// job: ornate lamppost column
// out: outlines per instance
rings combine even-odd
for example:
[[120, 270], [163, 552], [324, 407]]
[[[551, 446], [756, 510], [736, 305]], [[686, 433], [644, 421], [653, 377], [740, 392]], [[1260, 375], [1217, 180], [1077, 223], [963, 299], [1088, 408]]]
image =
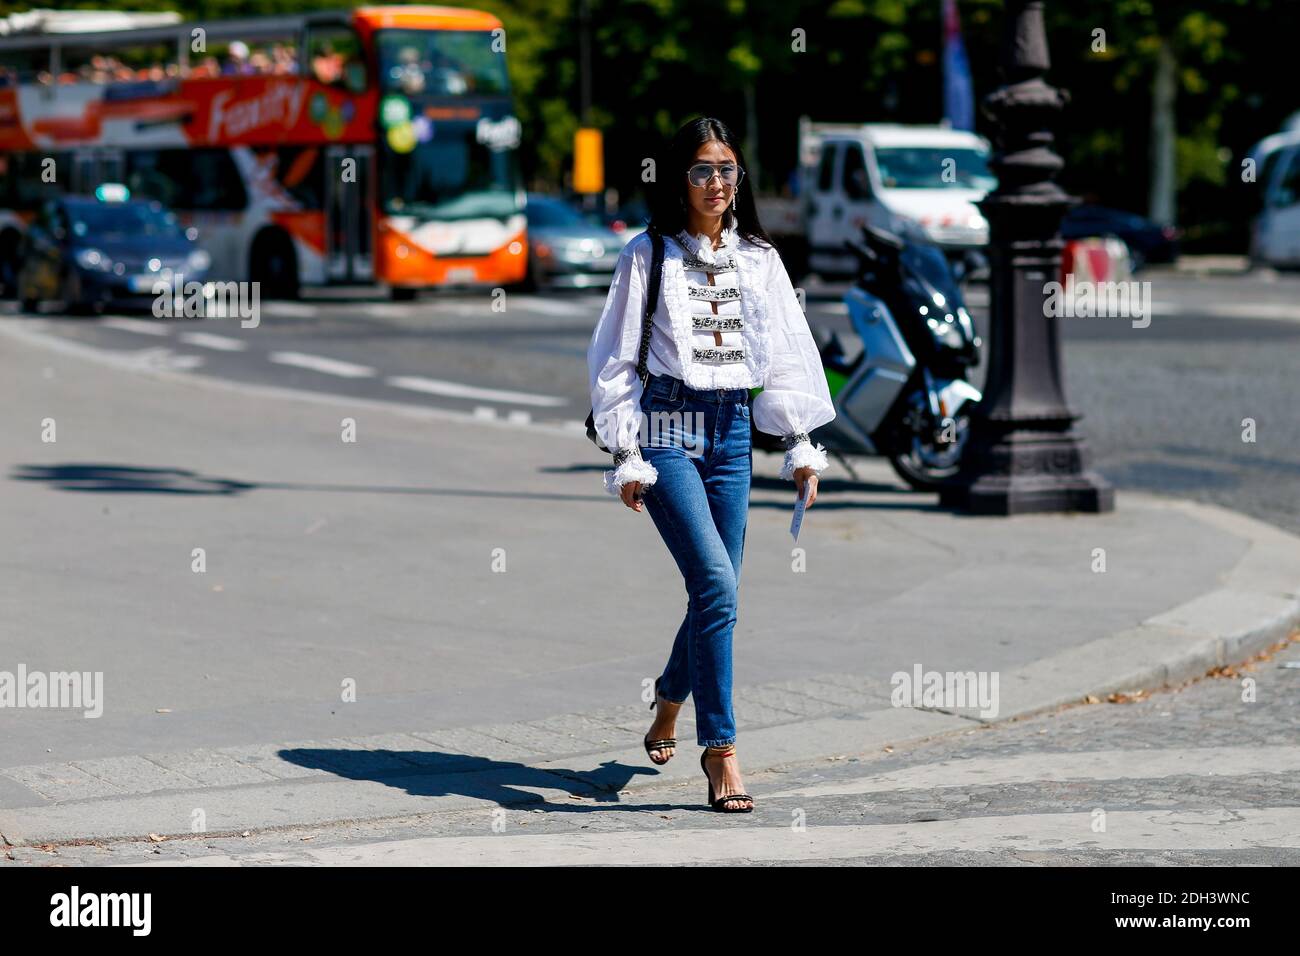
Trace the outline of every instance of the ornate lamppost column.
[[1102, 512], [1114, 509], [1114, 491], [1104, 479], [1088, 470], [1087, 446], [1072, 428], [1079, 416], [1070, 409], [1065, 398], [1058, 318], [1045, 310], [1046, 284], [1059, 279], [1063, 243], [1058, 234], [1062, 214], [1077, 201], [1052, 180], [1064, 163], [1053, 150], [1052, 126], [1068, 97], [1042, 79], [1049, 63], [1041, 0], [1008, 0], [1001, 57], [1004, 84], [986, 98], [983, 107], [995, 124], [997, 149], [991, 163], [1000, 185], [979, 204], [990, 226], [991, 351], [984, 398], [972, 418], [970, 435], [955, 484], [941, 493], [941, 505], [982, 514], [1071, 511]]

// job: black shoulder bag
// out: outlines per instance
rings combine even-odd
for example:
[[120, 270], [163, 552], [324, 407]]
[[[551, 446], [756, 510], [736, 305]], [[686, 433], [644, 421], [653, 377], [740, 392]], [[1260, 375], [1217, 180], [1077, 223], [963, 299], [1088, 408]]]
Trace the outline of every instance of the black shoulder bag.
[[[637, 368], [637, 372], [644, 389], [648, 376], [647, 359], [652, 327], [652, 318], [658, 303], [661, 282], [664, 253], [664, 240], [662, 235], [651, 230], [652, 254], [649, 282], [643, 318], [642, 329]], [[587, 436], [601, 451], [610, 452], [600, 439], [595, 427], [593, 409], [588, 415], [585, 422]]]

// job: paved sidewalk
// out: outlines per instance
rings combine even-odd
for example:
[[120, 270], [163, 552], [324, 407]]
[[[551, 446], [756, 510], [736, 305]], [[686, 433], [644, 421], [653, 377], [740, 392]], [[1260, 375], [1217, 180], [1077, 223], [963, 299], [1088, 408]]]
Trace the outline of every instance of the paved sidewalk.
[[[7, 337], [0, 358], [0, 478], [4, 483], [0, 671], [103, 671], [104, 716], [52, 709], [0, 712], [0, 833], [14, 844], [251, 830], [399, 817], [658, 787], [697, 774], [689, 707], [683, 709], [679, 760], [655, 769], [639, 746], [649, 718], [643, 693], [662, 665], [686, 602], [679, 575], [649, 522], [604, 495], [599, 474], [606, 461], [575, 431], [517, 427], [352, 400], [299, 397], [108, 365]], [[779, 461], [758, 457], [736, 635], [737, 712], [746, 771], [944, 735], [1094, 695], [1151, 686], [1241, 658], [1283, 636], [1299, 616], [1300, 541], [1250, 519], [1191, 503], [1123, 495], [1113, 516], [977, 519], [954, 516], [900, 487], [881, 463], [867, 463], [855, 483], [837, 466], [808, 517], [800, 542], [807, 570], [795, 571], [788, 529], [792, 486], [774, 479]], [[891, 676], [916, 669], [998, 675], [997, 716], [954, 706], [892, 707]], [[340, 441], [341, 419], [356, 419], [358, 442]], [[57, 443], [40, 441], [45, 419], [57, 422]], [[204, 548], [207, 572], [193, 572], [193, 548]]]

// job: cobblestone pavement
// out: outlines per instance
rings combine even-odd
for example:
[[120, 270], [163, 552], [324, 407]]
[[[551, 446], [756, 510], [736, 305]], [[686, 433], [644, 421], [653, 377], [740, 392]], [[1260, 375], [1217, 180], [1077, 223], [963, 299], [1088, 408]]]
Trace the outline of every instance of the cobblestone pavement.
[[[1118, 701], [1076, 705], [1033, 718], [972, 729], [904, 747], [749, 774], [746, 788], [756, 796], [756, 813], [725, 818], [704, 808], [701, 779], [617, 794], [575, 787], [560, 801], [551, 796], [521, 806], [503, 807], [486, 802], [475, 808], [370, 823], [175, 840], [7, 848], [7, 861], [39, 865], [163, 863], [243, 864], [496, 862], [507, 856], [518, 862], [749, 864], [1028, 865], [1295, 865], [1300, 862], [1300, 794], [1295, 769], [1300, 757], [1300, 634], [1245, 666], [1152, 693], [1140, 688]], [[686, 746], [675, 759], [694, 761], [696, 748]]]

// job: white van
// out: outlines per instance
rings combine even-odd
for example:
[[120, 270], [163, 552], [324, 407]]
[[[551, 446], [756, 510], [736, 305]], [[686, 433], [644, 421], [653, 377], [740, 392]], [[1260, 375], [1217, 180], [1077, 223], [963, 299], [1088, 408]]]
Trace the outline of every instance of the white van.
[[918, 228], [932, 241], [955, 256], [988, 244], [988, 224], [975, 204], [997, 185], [988, 168], [989, 143], [973, 133], [936, 126], [910, 126], [890, 124], [837, 124], [805, 122], [801, 124], [801, 167], [809, 269], [825, 276], [855, 275], [858, 261], [843, 246], [845, 239], [858, 238], [864, 223], [900, 233]]
[[1253, 222], [1251, 231], [1250, 252], [1252, 261], [1260, 265], [1283, 267], [1300, 266], [1300, 141], [1273, 151], [1267, 170], [1261, 162], [1260, 168], [1267, 176], [1259, 180], [1263, 190], [1263, 206]]

